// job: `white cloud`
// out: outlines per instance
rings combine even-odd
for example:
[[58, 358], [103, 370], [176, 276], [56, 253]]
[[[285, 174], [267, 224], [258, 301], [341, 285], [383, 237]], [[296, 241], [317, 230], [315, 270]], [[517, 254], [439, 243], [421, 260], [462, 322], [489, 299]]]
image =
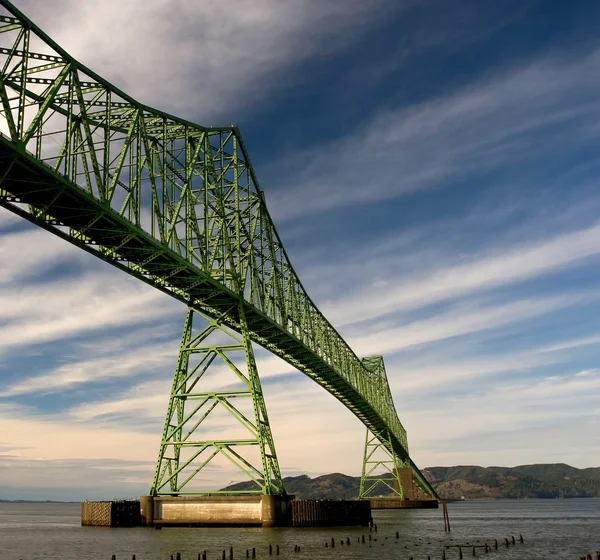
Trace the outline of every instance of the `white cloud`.
[[405, 405], [408, 430], [416, 442], [412, 449], [422, 465], [466, 463], [488, 465], [509, 465], [564, 461], [579, 466], [597, 466], [594, 461], [600, 451], [600, 440], [598, 436], [593, 404], [600, 388], [600, 378], [579, 378], [575, 375], [564, 374], [553, 380], [527, 380], [501, 383], [475, 391], [453, 392], [445, 396], [437, 396], [436, 407], [423, 407], [421, 402], [407, 401]]
[[[337, 325], [372, 319], [395, 312], [413, 309], [465, 295], [516, 284], [559, 271], [568, 266], [585, 264], [584, 259], [597, 256], [600, 252], [600, 247], [596, 242], [600, 229], [599, 224], [591, 227], [559, 234], [549, 239], [540, 240], [517, 246], [510, 246], [476, 255], [466, 263], [464, 257], [458, 262], [443, 262], [422, 274], [406, 275], [397, 279], [390, 275], [383, 285], [359, 285], [350, 297], [346, 295], [339, 301], [326, 303], [322, 306], [326, 315]], [[369, 280], [368, 271], [375, 267], [362, 267], [365, 280]], [[377, 298], [371, 297], [375, 290], [378, 294]]]
[[0, 390], [0, 397], [11, 397], [28, 394], [46, 395], [70, 389], [78, 385], [90, 383], [101, 383], [113, 379], [126, 377], [130, 379], [137, 376], [155, 373], [162, 368], [173, 369], [177, 354], [177, 343], [173, 342], [131, 349], [123, 354], [115, 354], [110, 357], [91, 358], [86, 360], [68, 363], [55, 368], [50, 368], [45, 374], [26, 378], [18, 381]]
[[374, 0], [367, 4], [353, 0], [340, 3], [333, 0], [310, 0], [303, 2], [280, 2], [276, 0], [236, 0], [225, 3], [208, 1], [180, 0], [176, 7], [164, 0], [130, 0], [125, 3], [115, 0], [93, 3], [70, 0], [47, 0], [41, 4], [32, 0], [19, 0], [14, 3], [62, 47], [93, 70], [141, 101], [208, 125], [228, 124], [240, 107], [249, 109], [271, 91], [289, 83], [291, 67], [322, 52], [325, 48], [331, 53], [344, 48], [361, 37], [386, 15], [390, 3], [384, 0]]
[[463, 305], [446, 312], [439, 312], [430, 318], [414, 321], [399, 327], [388, 325], [380, 330], [370, 329], [369, 335], [350, 337], [351, 345], [360, 355], [389, 354], [414, 346], [502, 327], [551, 313], [562, 308], [571, 307], [590, 299], [583, 295], [565, 296], [520, 300], [515, 300], [495, 305]]
[[446, 186], [459, 178], [482, 173], [506, 164], [513, 165], [586, 143], [597, 139], [600, 108], [597, 98], [600, 91], [600, 50], [584, 56], [580, 54], [537, 60], [524, 67], [504, 69], [462, 89], [419, 104], [379, 110], [343, 137], [301, 150], [296, 150], [286, 158], [278, 159], [270, 175], [287, 178], [282, 188], [269, 195], [269, 208], [278, 219], [290, 218], [347, 205], [367, 204], [400, 196], [420, 190]]
[[[28, 230], [9, 233], [1, 233], [0, 238], [0, 261], [2, 265], [0, 269], [0, 288], [4, 283], [18, 281], [28, 277], [40, 276], [49, 269], [59, 266], [67, 261], [81, 261], [84, 256], [82, 252], [77, 250], [66, 242], [39, 229], [34, 230], [29, 228]], [[13, 214], [4, 209], [0, 208], [0, 226], [13, 223]], [[17, 220], [25, 221], [17, 217]]]

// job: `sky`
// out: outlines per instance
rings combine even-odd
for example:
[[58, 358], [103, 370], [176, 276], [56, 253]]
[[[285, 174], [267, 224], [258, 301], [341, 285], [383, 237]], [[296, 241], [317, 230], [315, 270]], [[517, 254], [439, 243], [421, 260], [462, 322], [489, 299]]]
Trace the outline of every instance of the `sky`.
[[[272, 0], [191, 1], [142, 0], [90, 2], [71, 0], [16, 0], [14, 4], [76, 58], [142, 102], [207, 126], [238, 124], [285, 249], [308, 293], [359, 356], [383, 354], [396, 408], [407, 431], [411, 455], [419, 467], [477, 464], [485, 466], [559, 462], [581, 467], [597, 466], [600, 453], [600, 219], [600, 38], [600, 4], [592, 2], [392, 0], [307, 0], [303, 2]], [[0, 238], [0, 498], [97, 499], [138, 496], [149, 492], [185, 313], [184, 305], [1, 209]], [[360, 474], [365, 432], [360, 422], [327, 392], [283, 362], [257, 348], [258, 364], [283, 475]], [[206, 485], [216, 488], [240, 477], [226, 466], [207, 471]]]

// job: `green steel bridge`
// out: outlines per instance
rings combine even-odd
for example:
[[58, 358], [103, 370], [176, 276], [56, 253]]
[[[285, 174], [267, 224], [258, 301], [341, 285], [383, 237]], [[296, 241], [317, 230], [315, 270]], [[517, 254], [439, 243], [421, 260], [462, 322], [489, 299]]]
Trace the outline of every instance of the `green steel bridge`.
[[[395, 409], [382, 357], [359, 358], [309, 298], [291, 264], [272, 221], [238, 127], [204, 127], [144, 106], [75, 60], [8, 1], [0, 0], [0, 205], [9, 210], [184, 303], [188, 308], [151, 495], [201, 494], [208, 489], [190, 490], [192, 481], [218, 454], [227, 458], [255, 483], [254, 493], [283, 494], [284, 490], [252, 346], [254, 342], [292, 365], [331, 393], [358, 417], [367, 428], [360, 496], [369, 497], [384, 484], [393, 494], [404, 495], [398, 472], [411, 469], [413, 481], [427, 496], [437, 495], [410, 457], [406, 434]], [[202, 429], [214, 408], [224, 409], [246, 429], [248, 438], [209, 440]], [[229, 368], [241, 389], [203, 390], [203, 377], [218, 361]], [[259, 460], [252, 462], [241, 452], [249, 445], [258, 451]], [[245, 396], [252, 405], [253, 415], [245, 414], [237, 404]], [[194, 318], [202, 316], [204, 328], [194, 331]], [[245, 369], [235, 356], [241, 354]]]

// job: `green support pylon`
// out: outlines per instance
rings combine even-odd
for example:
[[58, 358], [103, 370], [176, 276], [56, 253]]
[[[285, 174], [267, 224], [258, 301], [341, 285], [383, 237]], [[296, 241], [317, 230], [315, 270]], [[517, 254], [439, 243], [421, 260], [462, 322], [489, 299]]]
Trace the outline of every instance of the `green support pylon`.
[[404, 494], [400, 474], [400, 468], [408, 466], [395, 455], [391, 453], [381, 441], [367, 428], [365, 443], [363, 463], [359, 493], [359, 498], [365, 499], [392, 494], [396, 498], [404, 499]]
[[[168, 407], [156, 469], [150, 495], [257, 494], [274, 494], [281, 495], [285, 493], [255, 359], [242, 305], [238, 309], [242, 334], [238, 335], [220, 325], [219, 321], [212, 319], [189, 308], [186, 316], [180, 350]], [[194, 485], [200, 479], [199, 474], [218, 456], [224, 457], [254, 484], [254, 488], [227, 492], [206, 488], [202, 483]], [[249, 435], [245, 439], [225, 437], [218, 439], [206, 427], [211, 414], [215, 416], [220, 409], [236, 425], [241, 425]], [[203, 381], [220, 366], [225, 371], [233, 374], [230, 389], [203, 390]], [[200, 315], [208, 324], [195, 335], [193, 329], [194, 315]], [[252, 399], [253, 417], [240, 406], [245, 399]], [[248, 451], [259, 449], [261, 466], [257, 464], [258, 458], [248, 458]], [[246, 367], [240, 367], [240, 361], [245, 361]]]

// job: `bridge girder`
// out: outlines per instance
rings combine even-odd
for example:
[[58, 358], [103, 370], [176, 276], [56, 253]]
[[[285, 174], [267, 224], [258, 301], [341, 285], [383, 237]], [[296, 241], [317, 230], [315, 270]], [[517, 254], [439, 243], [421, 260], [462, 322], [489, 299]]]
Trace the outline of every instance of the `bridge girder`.
[[406, 432], [397, 415], [381, 357], [359, 359], [307, 294], [291, 264], [271, 218], [237, 126], [203, 127], [140, 104], [68, 55], [7, 0], [0, 0], [5, 13], [0, 15], [0, 205], [185, 303], [189, 307], [212, 317], [223, 317], [223, 323], [239, 332], [242, 327], [239, 314], [225, 310], [242, 309], [250, 338], [314, 380], [346, 405], [396, 455], [411, 466], [418, 485], [435, 497], [435, 492], [409, 457]]

